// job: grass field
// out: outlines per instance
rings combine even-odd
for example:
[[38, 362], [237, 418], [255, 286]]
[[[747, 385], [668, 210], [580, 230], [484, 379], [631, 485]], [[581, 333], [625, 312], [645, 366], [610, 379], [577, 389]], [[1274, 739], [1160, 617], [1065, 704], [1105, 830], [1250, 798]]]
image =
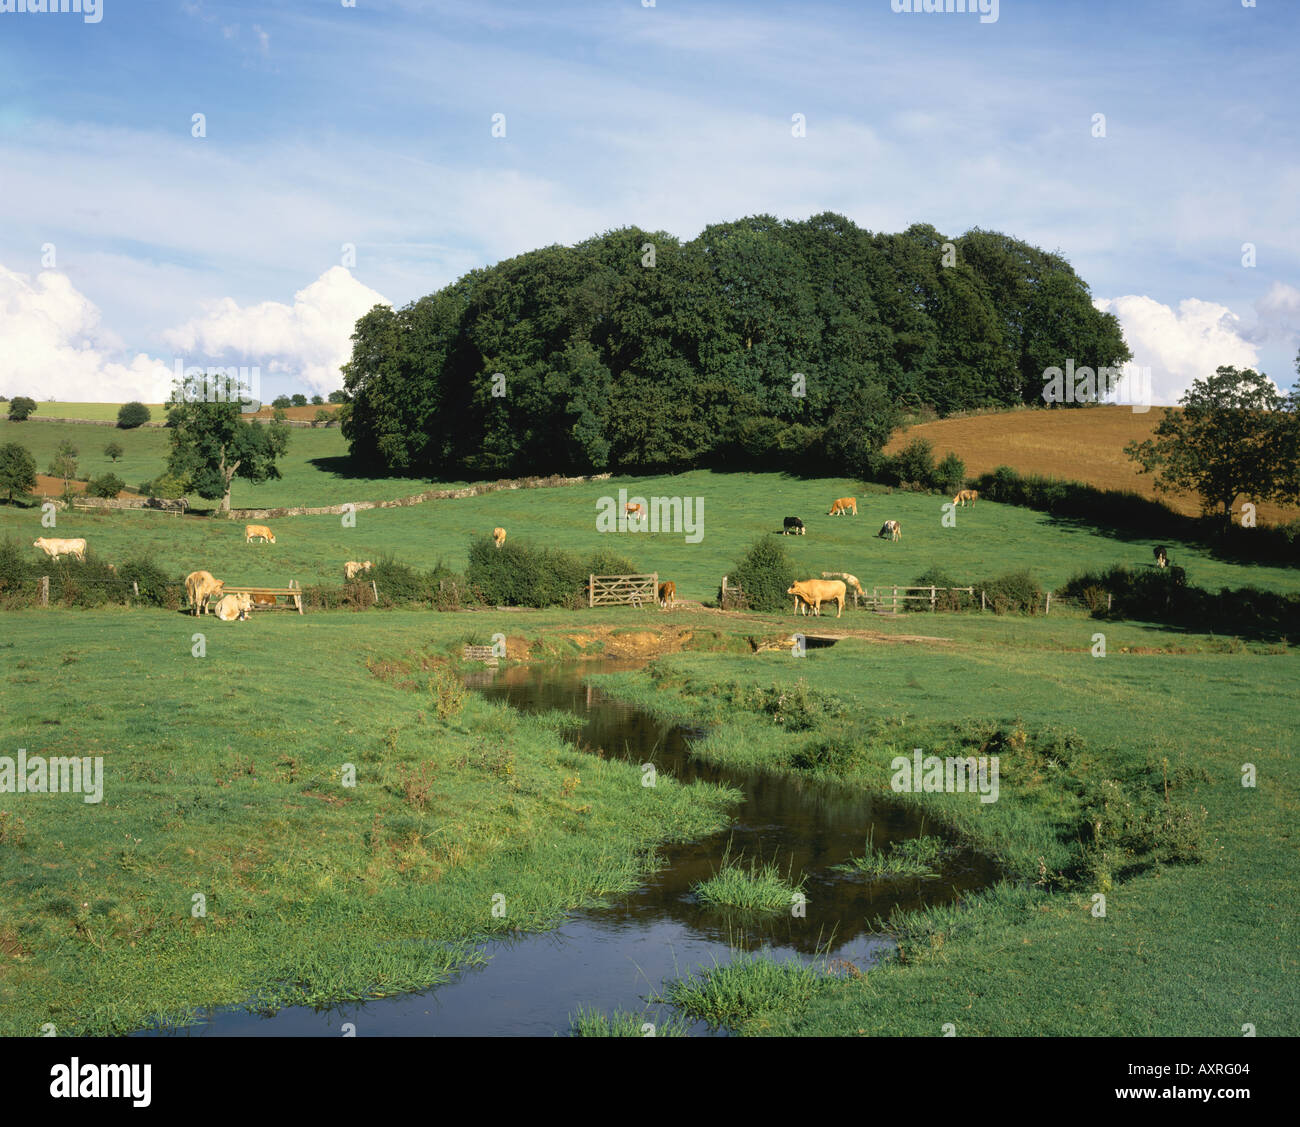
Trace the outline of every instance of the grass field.
[[[1128, 442], [1148, 439], [1167, 409], [1156, 407], [1145, 413], [1134, 413], [1130, 407], [1103, 406], [1069, 410], [1023, 410], [959, 417], [918, 424], [895, 434], [885, 449], [895, 454], [916, 437], [926, 438], [934, 445], [936, 460], [953, 451], [964, 461], [968, 474], [974, 476], [1007, 465], [1023, 473], [1087, 483], [1105, 489], [1132, 491], [1164, 502], [1177, 511], [1192, 516], [1200, 513], [1199, 499], [1188, 495], [1155, 493], [1150, 474], [1138, 474], [1137, 465], [1122, 452]], [[1274, 523], [1297, 519], [1300, 509], [1293, 505], [1261, 504], [1257, 510], [1260, 521]]]
[[[68, 402], [64, 401], [44, 402], [38, 401], [36, 409], [30, 417], [34, 419], [48, 419], [59, 420], [74, 419], [98, 421], [116, 421], [121, 403], [87, 402]], [[165, 414], [165, 405], [160, 404], [146, 404], [151, 414], [151, 421], [161, 421]]]
[[[95, 514], [78, 511], [58, 515], [58, 536], [86, 538], [93, 552], [116, 562], [145, 552], [178, 576], [201, 567], [232, 583], [340, 582], [344, 562], [393, 556], [425, 569], [440, 560], [458, 571], [465, 567], [470, 536], [504, 526], [510, 536], [582, 551], [615, 547], [638, 567], [676, 582], [679, 599], [712, 600], [723, 578], [758, 535], [780, 529], [784, 514], [802, 514], [808, 534], [781, 538], [802, 575], [847, 570], [864, 584], [907, 584], [935, 564], [960, 580], [973, 582], [1017, 568], [1029, 568], [1044, 585], [1056, 586], [1082, 570], [1121, 562], [1150, 567], [1155, 540], [1110, 536], [1078, 522], [1018, 507], [981, 502], [958, 513], [955, 529], [941, 526], [943, 497], [915, 493], [859, 494], [859, 517], [825, 517], [831, 499], [855, 490], [845, 479], [802, 480], [774, 474], [696, 472], [661, 478], [620, 478], [574, 486], [499, 492], [402, 508], [358, 512], [355, 527], [344, 527], [340, 516], [302, 516], [269, 521], [278, 538], [276, 544], [244, 544], [243, 522], [136, 512]], [[600, 532], [595, 521], [600, 497], [616, 497], [622, 487], [631, 495], [702, 498], [702, 538], [689, 544], [683, 532]], [[1166, 540], [1172, 561], [1186, 568], [1191, 583], [1211, 588], [1252, 584], [1275, 590], [1294, 589], [1295, 573], [1284, 568], [1237, 564], [1213, 557], [1207, 550]], [[0, 506], [0, 537], [14, 536], [27, 544], [42, 534], [39, 510]], [[895, 544], [875, 536], [887, 516], [901, 521], [903, 538]]]

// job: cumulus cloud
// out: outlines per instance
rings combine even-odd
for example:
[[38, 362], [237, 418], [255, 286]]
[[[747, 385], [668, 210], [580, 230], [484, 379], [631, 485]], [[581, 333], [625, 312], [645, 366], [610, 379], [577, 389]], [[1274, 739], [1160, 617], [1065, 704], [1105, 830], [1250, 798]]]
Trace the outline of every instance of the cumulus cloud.
[[339, 368], [351, 357], [351, 336], [357, 319], [378, 304], [390, 304], [382, 295], [357, 281], [347, 269], [336, 265], [295, 295], [292, 305], [271, 301], [242, 307], [229, 297], [209, 306], [203, 315], [163, 334], [167, 344], [185, 354], [184, 365], [208, 366], [230, 358], [265, 371], [292, 373], [307, 388], [321, 394], [343, 386]]
[[160, 362], [142, 353], [126, 360], [119, 338], [101, 325], [100, 310], [61, 273], [46, 270], [33, 279], [0, 266], [0, 392], [8, 396], [25, 395], [42, 400], [51, 397], [68, 401], [160, 401], [159, 386], [166, 387], [167, 372]]
[[1099, 310], [1117, 315], [1137, 367], [1151, 369], [1151, 403], [1173, 405], [1196, 379], [1210, 376], [1221, 365], [1258, 369], [1258, 353], [1235, 313], [1223, 305], [1192, 298], [1182, 300], [1176, 309], [1143, 295], [1129, 295], [1093, 302]]
[[1295, 343], [1300, 336], [1300, 289], [1281, 282], [1274, 282], [1268, 291], [1254, 303], [1256, 323], [1245, 335], [1254, 342], [1277, 340], [1287, 343]]

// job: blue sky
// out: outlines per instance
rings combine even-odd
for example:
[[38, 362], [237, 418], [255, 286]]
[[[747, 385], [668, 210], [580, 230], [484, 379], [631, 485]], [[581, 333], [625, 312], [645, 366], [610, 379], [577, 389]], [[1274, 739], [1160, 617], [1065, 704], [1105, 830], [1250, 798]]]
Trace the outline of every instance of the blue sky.
[[[1141, 3], [999, 0], [996, 22], [968, 13], [896, 13], [890, 0], [790, 4], [615, 0], [591, 4], [342, 0], [102, 0], [102, 16], [4, 11], [18, 0], [0, 0], [0, 392], [111, 400], [145, 393], [152, 373], [175, 362], [258, 365], [264, 394], [336, 388], [353, 320], [377, 300], [402, 305], [485, 263], [630, 224], [692, 238], [704, 225], [762, 211], [793, 219], [832, 209], [873, 230], [898, 230], [922, 220], [953, 236], [974, 226], [1002, 230], [1065, 255], [1122, 323], [1139, 363], [1152, 366], [1157, 402], [1167, 402], [1221, 362], [1258, 367], [1289, 388], [1300, 338], [1300, 152], [1293, 91], [1300, 4], [1278, 0], [1145, 0]], [[206, 137], [192, 137], [192, 114], [205, 114]], [[505, 138], [492, 137], [493, 114], [505, 114]], [[793, 114], [805, 114], [806, 136], [792, 137]], [[1242, 266], [1243, 243], [1255, 245], [1255, 267]], [[1105, 137], [1093, 137], [1093, 114], [1105, 114]]]

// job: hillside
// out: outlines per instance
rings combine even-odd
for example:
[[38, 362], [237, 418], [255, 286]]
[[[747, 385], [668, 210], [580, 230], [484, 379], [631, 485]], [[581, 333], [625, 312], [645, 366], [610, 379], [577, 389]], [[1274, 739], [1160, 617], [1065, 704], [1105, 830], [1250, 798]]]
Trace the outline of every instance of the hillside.
[[[1155, 493], [1149, 475], [1142, 475], [1122, 451], [1127, 442], [1149, 438], [1168, 408], [1155, 408], [1146, 413], [1134, 413], [1130, 407], [1105, 406], [1071, 410], [1021, 410], [982, 414], [923, 423], [896, 432], [884, 449], [894, 455], [915, 437], [924, 437], [934, 444], [936, 459], [954, 451], [964, 462], [970, 477], [1007, 465], [1019, 471], [1086, 483], [1100, 488], [1131, 491], [1160, 500], [1182, 514], [1197, 515], [1201, 509], [1195, 496]], [[1260, 521], [1279, 522], [1297, 518], [1300, 508], [1267, 503], [1259, 507]]]

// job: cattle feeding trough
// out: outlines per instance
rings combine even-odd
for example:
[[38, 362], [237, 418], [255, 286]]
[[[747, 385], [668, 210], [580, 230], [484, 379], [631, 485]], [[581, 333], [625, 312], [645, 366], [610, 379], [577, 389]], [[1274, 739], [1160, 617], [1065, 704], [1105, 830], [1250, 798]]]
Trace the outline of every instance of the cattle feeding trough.
[[590, 609], [597, 606], [630, 605], [637, 607], [657, 603], [659, 596], [659, 580], [658, 573], [644, 574], [604, 575], [589, 575], [588, 594], [588, 605]]
[[[290, 580], [287, 586], [280, 587], [224, 585], [224, 593], [237, 595], [244, 594], [252, 596], [255, 601], [255, 609], [264, 606], [268, 609], [277, 609], [281, 598], [285, 599], [284, 609], [296, 608], [300, 616], [304, 613], [302, 605], [302, 589], [296, 580]], [[259, 601], [259, 596], [270, 601]]]

